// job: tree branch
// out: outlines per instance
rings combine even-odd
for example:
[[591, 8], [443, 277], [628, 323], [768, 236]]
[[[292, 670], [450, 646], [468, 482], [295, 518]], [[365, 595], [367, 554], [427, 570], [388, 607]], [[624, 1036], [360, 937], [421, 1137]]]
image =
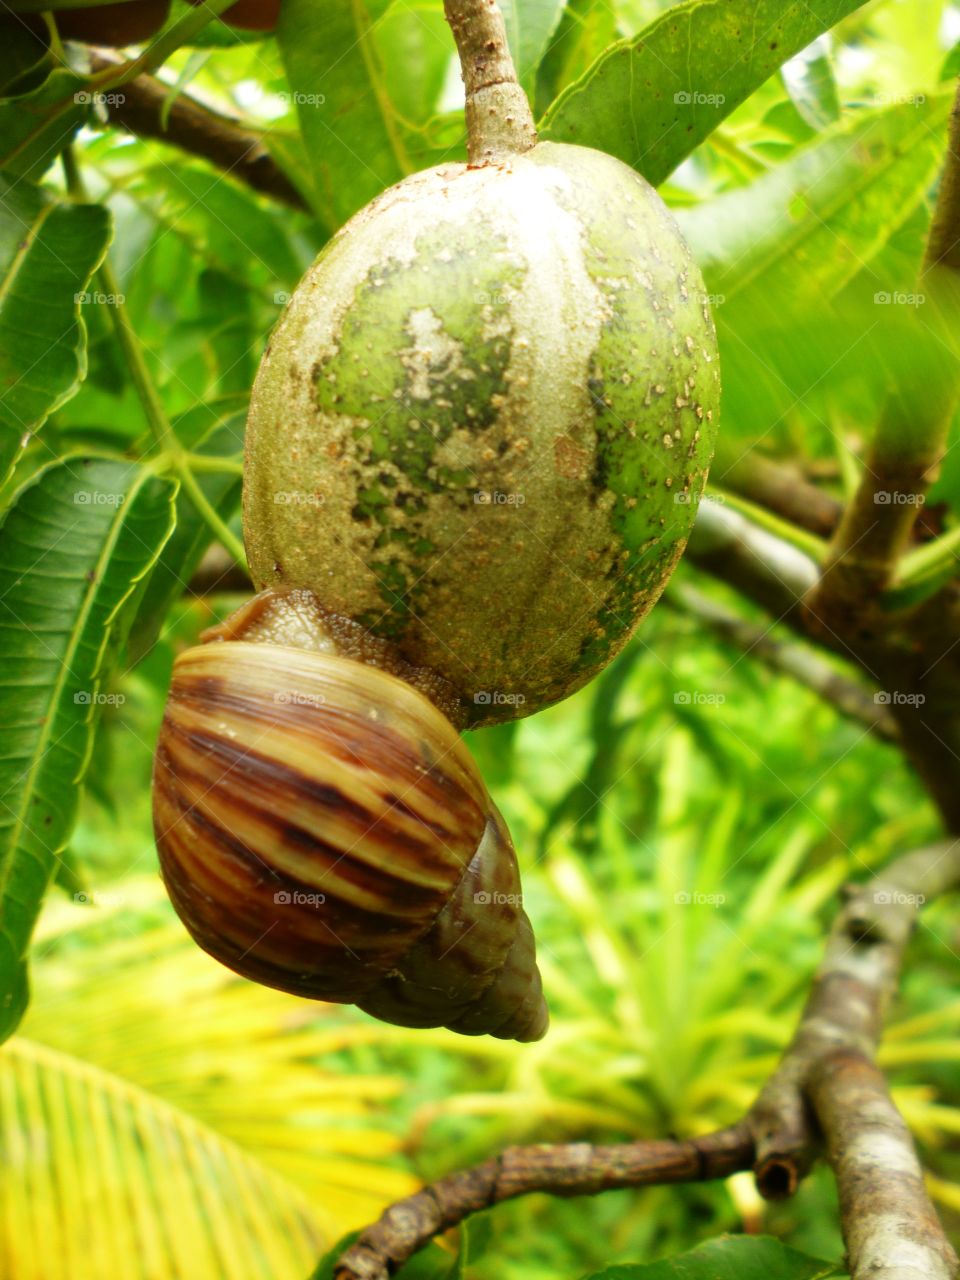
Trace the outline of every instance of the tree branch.
[[821, 1127], [827, 1136], [828, 1157], [838, 1182], [841, 1219], [852, 1280], [955, 1280], [960, 1262], [948, 1241], [925, 1188], [923, 1172], [908, 1129], [891, 1098], [882, 1074], [869, 1057], [849, 1049], [827, 1055], [818, 1065], [810, 1081], [810, 1094]]
[[814, 590], [818, 570], [812, 560], [782, 540], [756, 527], [746, 517], [709, 501], [702, 503], [685, 553], [689, 561], [740, 592], [798, 635], [817, 642], [846, 660], [857, 663], [886, 698], [888, 711], [898, 726], [904, 751], [942, 815], [947, 830], [960, 833], [960, 787], [956, 786], [960, 759], [960, 646], [955, 642], [960, 631], [960, 590], [952, 583], [910, 611], [888, 612], [878, 602], [868, 624], [862, 615], [818, 613]]
[[926, 268], [941, 266], [960, 273], [960, 84], [951, 115], [948, 137], [948, 147], [936, 204], [928, 238], [925, 255]]
[[829, 934], [824, 957], [796, 1032], [777, 1069], [762, 1090], [748, 1117], [757, 1145], [757, 1180], [760, 1191], [770, 1199], [792, 1194], [813, 1163], [820, 1146], [805, 1092], [811, 1076], [825, 1056], [841, 1048], [873, 1057], [879, 1043], [885, 1012], [897, 985], [906, 945], [915, 925], [917, 911], [923, 903], [960, 885], [960, 840], [942, 842], [904, 856], [866, 884], [847, 888], [845, 903]]
[[467, 1217], [500, 1202], [537, 1191], [562, 1196], [596, 1194], [610, 1189], [713, 1180], [751, 1167], [754, 1143], [743, 1124], [690, 1141], [653, 1141], [602, 1147], [586, 1143], [507, 1148], [501, 1155], [467, 1171], [456, 1173], [391, 1206], [341, 1257], [335, 1269], [336, 1280], [384, 1280], [433, 1237], [460, 1223]]
[[835, 630], [859, 628], [862, 632], [883, 627], [879, 596], [893, 584], [900, 560], [911, 539], [917, 516], [945, 452], [949, 427], [960, 395], [955, 358], [951, 348], [957, 310], [957, 273], [960, 269], [960, 87], [959, 83], [949, 130], [947, 151], [919, 283], [930, 295], [932, 321], [922, 360], [905, 367], [888, 398], [873, 438], [857, 492], [843, 514], [831, 544], [820, 581], [807, 602], [813, 621]]
[[772, 534], [758, 528], [745, 517], [719, 503], [708, 499], [701, 503], [685, 554], [695, 563], [721, 578], [767, 609], [776, 619], [794, 623], [799, 628], [800, 602], [817, 581], [818, 571], [815, 562], [803, 553]]
[[[604, 1190], [716, 1179], [753, 1167], [762, 1192], [770, 1199], [792, 1194], [818, 1154], [820, 1139], [808, 1093], [810, 1089], [853, 1216], [861, 1205], [861, 1185], [856, 1175], [869, 1161], [874, 1199], [884, 1192], [888, 1144], [875, 1136], [875, 1113], [867, 1110], [854, 1125], [832, 1091], [847, 1088], [849, 1077], [833, 1068], [839, 1053], [858, 1056], [871, 1070], [886, 1008], [896, 986], [903, 956], [920, 905], [937, 894], [960, 886], [960, 840], [940, 843], [905, 855], [863, 886], [848, 888], [797, 1032], [775, 1073], [742, 1123], [690, 1141], [652, 1141], [599, 1147], [588, 1143], [514, 1147], [472, 1169], [452, 1174], [387, 1209], [340, 1258], [335, 1270], [336, 1280], [384, 1280], [431, 1239], [477, 1212], [508, 1199], [536, 1191], [561, 1195], [598, 1194]], [[939, 1224], [915, 1194], [903, 1203], [899, 1230], [913, 1226], [923, 1239], [934, 1240]], [[863, 1233], [853, 1219], [846, 1225], [852, 1258]], [[874, 1273], [855, 1269], [854, 1280], [878, 1280]], [[934, 1280], [954, 1280], [953, 1272], [930, 1271]], [[904, 1167], [899, 1163], [890, 1171], [894, 1186]], [[911, 1280], [912, 1272], [900, 1271], [896, 1280]], [[859, 1138], [851, 1148], [850, 1133]], [[891, 1271], [882, 1280], [895, 1280]]]
[[829, 703], [844, 715], [868, 727], [878, 737], [887, 742], [900, 742], [898, 726], [884, 704], [877, 702], [874, 693], [863, 684], [842, 674], [820, 656], [812, 646], [794, 644], [772, 638], [769, 627], [753, 623], [728, 610], [693, 587], [680, 583], [669, 587], [664, 599], [665, 603], [694, 616], [708, 626], [721, 638], [750, 656], [757, 658], [773, 670], [791, 677]]
[[843, 505], [835, 498], [807, 480], [795, 465], [773, 461], [753, 451], [745, 453], [738, 449], [734, 458], [728, 456], [732, 451], [721, 444], [711, 467], [711, 478], [721, 486], [775, 513], [799, 527], [822, 537], [828, 537], [835, 531]]
[[[110, 95], [106, 102], [109, 120], [141, 138], [158, 140], [202, 158], [252, 189], [299, 209], [308, 209], [308, 203], [265, 148], [262, 134], [246, 127], [239, 121], [210, 109], [183, 93], [174, 101], [165, 124], [161, 113], [171, 87], [153, 76], [141, 75]], [[101, 49], [91, 50], [92, 71], [99, 72], [120, 66], [120, 62]]]

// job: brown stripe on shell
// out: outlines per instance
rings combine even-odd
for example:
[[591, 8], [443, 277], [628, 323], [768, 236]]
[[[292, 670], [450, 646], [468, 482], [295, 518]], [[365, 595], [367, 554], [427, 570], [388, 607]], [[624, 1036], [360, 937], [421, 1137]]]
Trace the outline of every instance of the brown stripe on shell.
[[[298, 770], [307, 780], [295, 783], [301, 794], [309, 794], [314, 771], [323, 785], [328, 785], [324, 775], [339, 770], [319, 762], [337, 760], [354, 768], [338, 771], [360, 794], [375, 795], [386, 817], [395, 795], [404, 802], [405, 808], [395, 806], [396, 816], [411, 815], [417, 826], [426, 826], [434, 835], [464, 831], [478, 834], [482, 831], [484, 791], [473, 762], [467, 757], [469, 771], [463, 770], [462, 745], [452, 727], [417, 694], [433, 716], [432, 728], [445, 730], [436, 742], [423, 738], [418, 718], [407, 716], [411, 731], [406, 738], [389, 728], [387, 712], [378, 713], [377, 721], [366, 717], [361, 728], [365, 745], [361, 758], [351, 751], [347, 762], [338, 748], [345, 733], [359, 732], [342, 704], [341, 691], [328, 685], [322, 706], [294, 705], [277, 697], [307, 697], [311, 694], [269, 695], [243, 669], [231, 678], [221, 657], [218, 667], [225, 673], [217, 682], [204, 675], [200, 686], [209, 694], [215, 685], [233, 692], [227, 702], [207, 704], [183, 697], [183, 689], [191, 680], [180, 669], [193, 650], [178, 659], [168, 716], [180, 726], [205, 727], [213, 736], [213, 749], [228, 758], [224, 762], [242, 770], [245, 766], [244, 753], [230, 745], [230, 738], [243, 742], [247, 753], [256, 752], [258, 739], [270, 738], [263, 754], [277, 757], [276, 768], [298, 756], [310, 760], [309, 768]], [[398, 686], [409, 700], [410, 692], [385, 673], [369, 672], [377, 678], [372, 690], [392, 694]], [[359, 664], [310, 654], [327, 669], [332, 661], [349, 669], [354, 685], [366, 669]], [[214, 651], [242, 650], [243, 663], [229, 664], [246, 668], [254, 644], [211, 645]], [[457, 767], [452, 771], [439, 770], [434, 761], [442, 757]], [[235, 710], [238, 702], [246, 709], [244, 715]], [[296, 651], [281, 649], [281, 655]]]
[[[321, 711], [324, 703], [310, 707], [310, 696], [327, 699], [337, 708], [338, 734], [331, 748], [342, 753], [350, 747], [362, 764], [361, 748], [376, 734], [378, 757], [407, 756], [415, 742], [417, 761], [449, 800], [449, 794], [464, 788], [482, 806], [486, 790], [466, 747], [444, 715], [416, 690], [383, 670], [337, 656], [287, 647], [241, 642], [196, 646], [177, 657], [172, 697], [180, 701], [199, 701], [203, 707], [234, 708], [244, 715], [268, 715], [276, 722], [298, 727], [309, 723], [312, 732], [323, 733], [323, 717], [308, 722], [298, 714], [305, 710]], [[254, 688], [261, 696], [245, 701]]]
[[[182, 732], [173, 720], [167, 720], [163, 730], [175, 754], [182, 786], [190, 785], [196, 803], [211, 811], [219, 810], [231, 827], [230, 816], [260, 828], [253, 847], [265, 846], [265, 855], [278, 872], [292, 870], [292, 874], [307, 875], [305, 870], [290, 869], [289, 863], [303, 862], [305, 851], [312, 860], [332, 850], [333, 858], [322, 862], [324, 872], [333, 867], [343, 857], [357, 865], [357, 884], [363, 884], [362, 873], [367, 869], [377, 891], [395, 892], [397, 885], [383, 883], [384, 877], [406, 882], [426, 893], [445, 892], [456, 882], [476, 843], [469, 830], [454, 845], [438, 840], [420, 825], [416, 838], [398, 828], [387, 809], [382, 817], [361, 806], [324, 806], [295, 775], [284, 776], [284, 786], [279, 786], [280, 771], [259, 753], [244, 752], [239, 765], [232, 760], [233, 746], [222, 751], [210, 750], [205, 738]], [[295, 847], [282, 843], [280, 829], [299, 828], [307, 832], [307, 840], [299, 839]], [[227, 768], [208, 769], [212, 761]], [[477, 813], [476, 826], [483, 820]]]
[[[405, 921], [418, 933], [440, 908], [450, 889], [449, 879], [431, 889], [401, 875], [406, 861], [394, 857], [387, 865], [356, 861], [349, 852], [325, 841], [321, 834], [279, 819], [284, 816], [259, 810], [250, 795], [239, 793], [225, 796], [223, 786], [208, 789], [205, 778], [189, 770], [180, 751], [175, 771], [171, 768], [168, 743], [163, 733], [157, 755], [156, 789], [169, 792], [180, 815], [194, 812], [213, 829], [227, 831], [236, 846], [234, 852], [245, 859], [262, 878], [273, 876], [279, 888], [290, 886], [304, 892], [323, 892], [334, 904], [348, 941], [370, 929], [385, 901], [390, 903], [395, 928]], [[229, 818], [248, 819], [259, 823], [264, 838], [254, 843], [242, 841]], [[158, 843], [176, 845], [183, 842], [158, 830]], [[189, 859], [194, 853], [190, 847], [182, 856]], [[290, 857], [292, 843], [297, 857]]]
[[[409, 935], [391, 939], [384, 936], [380, 918], [368, 912], [366, 945], [348, 943], [337, 904], [330, 899], [316, 906], [298, 899], [298, 894], [317, 895], [309, 884], [300, 889], [296, 882], [262, 877], [255, 857], [238, 841], [191, 809], [177, 826], [185, 846], [168, 850], [162, 864], [163, 878], [175, 907], [198, 944], [233, 969], [249, 977], [252, 963], [271, 967], [275, 979], [286, 973], [285, 989], [318, 998], [347, 1002], [363, 997], [394, 957], [409, 945]], [[206, 859], [193, 862], [177, 853], [201, 845]], [[273, 895], [285, 892], [291, 901], [278, 903]], [[214, 916], [208, 912], [211, 900], [218, 905]]]

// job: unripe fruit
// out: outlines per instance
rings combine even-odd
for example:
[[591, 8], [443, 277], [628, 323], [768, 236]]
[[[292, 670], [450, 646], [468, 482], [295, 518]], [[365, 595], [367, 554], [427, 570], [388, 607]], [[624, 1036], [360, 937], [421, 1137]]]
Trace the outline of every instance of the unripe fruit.
[[526, 715], [573, 692], [610, 661], [656, 601], [686, 542], [711, 457], [719, 395], [716, 339], [700, 275], [665, 205], [643, 178], [611, 156], [582, 147], [546, 143], [482, 166], [448, 165], [413, 175], [375, 199], [334, 237], [297, 288], [269, 343], [255, 385], [248, 427], [244, 518], [247, 550], [256, 587], [310, 587], [325, 607], [390, 640], [408, 661], [434, 669], [457, 690], [474, 725]]

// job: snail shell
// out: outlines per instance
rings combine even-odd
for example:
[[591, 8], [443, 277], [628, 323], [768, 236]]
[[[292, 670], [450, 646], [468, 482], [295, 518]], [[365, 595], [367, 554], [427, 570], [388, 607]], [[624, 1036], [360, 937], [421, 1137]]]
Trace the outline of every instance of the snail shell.
[[388, 672], [339, 655], [274, 644], [232, 640], [192, 647], [178, 657], [154, 763], [154, 822], [162, 874], [177, 912], [198, 944], [234, 971], [267, 985], [320, 1000], [351, 1003], [384, 1020], [405, 1026], [446, 1026], [456, 1031], [526, 1041], [541, 1037], [548, 1023], [530, 923], [522, 908], [517, 860], [508, 832], [466, 747], [451, 723], [420, 691]]

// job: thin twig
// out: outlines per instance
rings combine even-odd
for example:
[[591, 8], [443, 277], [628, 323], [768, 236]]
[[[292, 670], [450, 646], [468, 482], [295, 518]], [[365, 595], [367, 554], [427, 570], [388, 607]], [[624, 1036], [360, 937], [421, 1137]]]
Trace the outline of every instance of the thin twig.
[[672, 582], [664, 598], [664, 603], [693, 615], [724, 640], [751, 657], [758, 659], [773, 670], [791, 677], [848, 717], [867, 726], [880, 740], [898, 742], [901, 734], [887, 708], [869, 688], [839, 671], [810, 645], [800, 645], [771, 637], [769, 626], [756, 624], [727, 609], [689, 584]]
[[501, 1155], [471, 1169], [448, 1176], [386, 1210], [378, 1222], [366, 1230], [340, 1259], [335, 1270], [336, 1280], [384, 1280], [433, 1237], [463, 1221], [467, 1217], [500, 1202], [537, 1191], [563, 1196], [596, 1194], [610, 1189], [713, 1180], [750, 1167], [753, 1159], [753, 1144], [747, 1127], [740, 1125], [689, 1141], [651, 1141], [602, 1147], [586, 1143], [508, 1148]]

